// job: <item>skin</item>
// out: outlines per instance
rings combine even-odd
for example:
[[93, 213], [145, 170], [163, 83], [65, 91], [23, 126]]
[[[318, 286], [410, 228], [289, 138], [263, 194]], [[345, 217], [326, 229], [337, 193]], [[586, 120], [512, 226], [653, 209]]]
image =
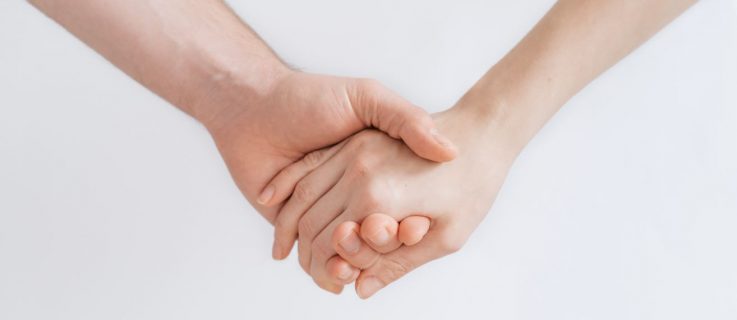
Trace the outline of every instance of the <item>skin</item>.
[[[457, 153], [451, 142], [438, 133], [430, 116], [424, 111], [373, 80], [301, 73], [288, 68], [261, 39], [220, 0], [137, 0], [115, 1], [85, 0], [32, 0], [31, 3], [143, 85], [201, 122], [210, 132], [234, 180], [244, 195], [268, 221], [273, 222], [282, 203], [272, 200], [280, 196], [280, 192], [294, 193], [291, 188], [276, 190], [266, 184], [281, 170], [302, 158], [300, 165], [311, 168], [311, 159], [319, 157], [320, 152], [305, 156], [309, 152], [336, 144], [365, 128], [377, 128], [392, 137], [403, 140], [419, 156], [434, 161], [450, 161]], [[296, 190], [294, 198], [309, 196]], [[275, 257], [283, 256], [277, 248]]]
[[[516, 154], [562, 104], [603, 71], [632, 50], [694, 2], [682, 0], [604, 1], [565, 0], [558, 3], [528, 36], [477, 83], [453, 109], [437, 116], [438, 128], [459, 144], [460, 149], [438, 134], [429, 115], [372, 80], [306, 74], [291, 70], [220, 0], [185, 1], [169, 0], [92, 1], [32, 0], [33, 4], [143, 85], [200, 121], [210, 131], [239, 189], [269, 221], [277, 223], [274, 256], [282, 259], [299, 231], [300, 262], [322, 288], [336, 292], [356, 277], [359, 296], [367, 297], [419, 265], [460, 248], [491, 205]], [[278, 171], [290, 177], [284, 181], [314, 181], [281, 186], [279, 177], [268, 183]], [[458, 155], [458, 160], [442, 166], [433, 161], [447, 161]], [[369, 126], [385, 132], [367, 131], [351, 136]], [[357, 240], [349, 251], [342, 245]], [[280, 210], [285, 213], [283, 220], [275, 217]]]
[[[595, 78], [645, 41], [695, 2], [690, 0], [653, 0], [631, 1], [607, 0], [560, 0], [520, 43], [474, 85], [453, 108], [435, 116], [436, 124], [458, 147], [458, 157], [452, 162], [444, 164], [433, 163], [416, 157], [402, 144], [376, 131], [364, 131], [323, 153], [317, 168], [298, 172], [292, 170], [290, 179], [283, 179], [286, 189], [292, 181], [309, 180], [314, 194], [325, 194], [307, 206], [308, 210], [287, 216], [299, 222], [277, 223], [276, 242], [284, 241], [278, 237], [298, 234], [300, 263], [320, 286], [337, 293], [343, 286], [355, 280], [358, 295], [364, 299], [421, 265], [460, 249], [490, 208], [517, 154], [563, 104]], [[402, 233], [414, 233], [421, 241], [412, 245], [401, 245]], [[407, 221], [422, 221], [428, 218], [418, 227], [400, 228]], [[387, 235], [375, 240], [376, 230], [387, 230]], [[278, 230], [297, 225], [296, 229]]]

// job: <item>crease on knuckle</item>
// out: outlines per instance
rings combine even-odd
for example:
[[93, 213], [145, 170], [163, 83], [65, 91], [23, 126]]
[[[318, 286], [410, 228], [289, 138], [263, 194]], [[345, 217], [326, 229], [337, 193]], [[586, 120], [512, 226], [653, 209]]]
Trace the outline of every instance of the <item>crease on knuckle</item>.
[[279, 175], [283, 177], [295, 177], [299, 176], [299, 171], [296, 165], [292, 164], [282, 169]]
[[[360, 111], [359, 118], [361, 118], [365, 126], [372, 126], [376, 124], [378, 103], [377, 102], [377, 98], [381, 93], [382, 85], [374, 79], [362, 78], [360, 79], [356, 79], [350, 87], [349, 92], [350, 100], [354, 107], [354, 111]], [[357, 109], [355, 106], [361, 106]]]
[[308, 203], [314, 200], [316, 194], [310, 183], [303, 180], [298, 182], [295, 188], [293, 193], [293, 197], [298, 201], [304, 203]]
[[376, 253], [375, 255], [364, 261], [359, 261], [357, 266], [356, 264], [355, 266], [361, 269], [367, 269], [374, 266], [375, 265], [381, 261], [381, 254]]
[[369, 177], [372, 171], [371, 165], [370, 165], [368, 160], [364, 157], [360, 157], [355, 158], [348, 169], [347, 172], [350, 177], [355, 179]]
[[318, 150], [309, 153], [303, 157], [302, 162], [309, 168], [313, 168], [317, 166], [321, 163], [323, 156], [324, 158], [325, 151], [323, 150]]
[[412, 270], [412, 266], [408, 262], [401, 259], [391, 258], [387, 258], [383, 260], [381, 272], [379, 273], [379, 277], [384, 283], [386, 285], [395, 280], [405, 275]]

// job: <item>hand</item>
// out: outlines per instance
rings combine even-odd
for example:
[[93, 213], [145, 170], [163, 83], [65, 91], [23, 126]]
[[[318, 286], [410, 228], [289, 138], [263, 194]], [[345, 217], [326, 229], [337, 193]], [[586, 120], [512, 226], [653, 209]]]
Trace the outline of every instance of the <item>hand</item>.
[[[218, 104], [219, 112], [204, 122], [210, 131], [236, 183], [246, 197], [270, 222], [274, 221], [279, 203], [276, 199], [292, 193], [292, 188], [266, 187], [267, 182], [284, 167], [302, 158], [308, 152], [337, 143], [365, 127], [376, 127], [393, 137], [400, 138], [422, 157], [436, 161], [447, 161], [455, 157], [455, 149], [449, 141], [435, 133], [432, 118], [425, 112], [374, 81], [370, 80], [314, 75], [291, 71], [287, 71], [278, 77], [269, 93], [255, 98], [242, 94], [237, 90], [231, 90], [232, 94], [216, 97], [209, 103]], [[307, 168], [312, 168], [319, 153], [314, 153], [299, 163]], [[313, 196], [298, 188], [293, 198], [300, 199]]]
[[264, 188], [268, 180], [281, 169], [311, 151], [337, 143], [365, 127], [374, 127], [404, 141], [420, 156], [435, 161], [446, 161], [454, 158], [454, 150], [447, 140], [433, 134], [433, 122], [428, 114], [374, 81], [307, 74], [290, 70], [264, 42], [221, 0], [183, 1], [169, 0], [152, 2], [144, 0], [110, 2], [88, 1], [75, 2], [32, 0], [33, 4], [77, 36], [143, 85], [203, 123], [211, 133], [237, 184], [249, 200], [255, 204], [261, 192], [261, 206], [255, 206], [269, 221], [273, 221], [276, 209], [267, 207], [274, 188]]
[[[298, 230], [300, 263], [320, 287], [333, 292], [341, 292], [342, 286], [352, 281], [351, 277], [339, 277], [338, 271], [347, 274], [334, 257], [337, 252], [350, 264], [363, 270], [357, 281], [357, 289], [360, 296], [366, 297], [424, 263], [459, 249], [488, 211], [519, 148], [506, 142], [495, 126], [478, 120], [475, 114], [464, 111], [464, 104], [470, 104], [461, 100], [456, 108], [435, 117], [438, 128], [459, 146], [459, 155], [453, 162], [438, 164], [417, 157], [401, 143], [377, 131], [365, 130], [342, 144], [320, 152], [319, 159], [320, 166], [310, 173], [287, 167], [288, 175], [279, 174], [274, 180], [277, 185], [292, 185], [291, 177], [305, 176], [299, 183], [311, 187], [310, 194], [323, 195], [319, 200], [299, 207], [309, 208], [303, 216], [301, 210], [291, 211], [293, 200], [289, 200], [277, 218], [277, 243], [282, 243]], [[404, 246], [392, 251], [397, 245], [396, 240], [387, 247], [383, 244], [376, 246], [367, 240], [371, 250], [352, 244], [341, 246], [342, 234], [333, 238], [339, 225], [347, 221], [360, 222], [371, 213], [384, 213], [399, 221], [411, 216], [424, 216], [433, 220], [426, 238], [414, 246]], [[362, 234], [363, 239], [369, 239], [370, 235]], [[390, 252], [381, 256], [375, 252]], [[343, 235], [351, 235], [341, 228]], [[295, 167], [307, 167], [296, 163]]]

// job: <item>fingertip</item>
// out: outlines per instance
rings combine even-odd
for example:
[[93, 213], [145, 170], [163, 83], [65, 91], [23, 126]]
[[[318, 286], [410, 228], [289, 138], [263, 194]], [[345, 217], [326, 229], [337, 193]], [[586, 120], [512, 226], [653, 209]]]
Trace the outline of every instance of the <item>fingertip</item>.
[[283, 260], [287, 258], [291, 252], [294, 245], [294, 240], [290, 241], [279, 241], [279, 239], [275, 239], [272, 249], [272, 257], [276, 260]]
[[342, 249], [338, 246], [340, 246], [340, 242], [353, 233], [359, 234], [360, 226], [356, 222], [350, 221], [345, 221], [337, 226], [333, 232], [332, 241], [333, 249], [337, 251]]
[[400, 241], [405, 245], [410, 246], [414, 245], [420, 242], [428, 232], [431, 224], [431, 220], [427, 217], [421, 216], [410, 216], [401, 221], [399, 225], [398, 237]]
[[357, 280], [356, 285], [356, 292], [361, 299], [368, 299], [385, 286], [377, 277], [373, 276], [368, 276]]
[[274, 238], [274, 242], [272, 248], [272, 257], [277, 260], [282, 260], [286, 258], [290, 253], [294, 245], [295, 240], [297, 235], [295, 231], [291, 231], [286, 228], [283, 223], [275, 223]]
[[377, 213], [370, 215], [363, 220], [360, 227], [360, 236], [366, 241], [378, 247], [386, 246], [392, 243], [397, 237], [398, 222], [393, 218], [385, 214]]
[[257, 199], [257, 203], [263, 206], [264, 206], [268, 207], [272, 205], [271, 201], [274, 197], [275, 192], [276, 188], [273, 184], [269, 184], [267, 187], [262, 190]]
[[[340, 281], [336, 282], [333, 282], [332, 279], [320, 278], [321, 279], [316, 278], [315, 279], [313, 274], [313, 281], [322, 289], [337, 295], [341, 293], [344, 287], [344, 285], [339, 283], [341, 282]], [[326, 267], [330, 267], [329, 263]]]
[[432, 138], [438, 146], [438, 153], [439, 159], [436, 161], [442, 162], [446, 162], [454, 159], [458, 155], [458, 150], [454, 143], [449, 139], [440, 133], [436, 128], [430, 129], [430, 134]]
[[349, 264], [339, 256], [335, 256], [328, 260], [326, 267], [330, 276], [335, 282], [344, 284], [344, 285], [352, 283], [357, 278], [360, 273], [360, 270], [354, 267]]
[[282, 260], [284, 259], [281, 247], [277, 241], [276, 240], [273, 242], [272, 249], [272, 258], [275, 260]]
[[343, 285], [331, 284], [326, 284], [324, 285], [317, 285], [319, 286], [323, 289], [333, 294], [338, 295], [342, 292], [343, 288], [344, 288]]
[[458, 150], [454, 143], [444, 136], [433, 126], [424, 126], [418, 123], [414, 125], [410, 125], [407, 132], [402, 135], [402, 139], [413, 152], [419, 156], [428, 160], [439, 162], [447, 162], [452, 160], [458, 155]]

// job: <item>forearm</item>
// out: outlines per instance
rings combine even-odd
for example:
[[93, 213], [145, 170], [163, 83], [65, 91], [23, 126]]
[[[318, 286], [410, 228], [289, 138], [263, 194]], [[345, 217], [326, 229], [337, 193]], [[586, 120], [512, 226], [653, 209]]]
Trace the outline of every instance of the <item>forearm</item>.
[[114, 1], [86, 0], [29, 0], [32, 4], [49, 16], [133, 78], [154, 92], [205, 124], [215, 121], [223, 113], [227, 103], [212, 103], [233, 94], [256, 96], [261, 95], [268, 91], [272, 80], [287, 69], [265, 43], [238, 18], [221, 0], [201, 0], [193, 1], [171, 0], [136, 0]]
[[603, 0], [594, 1], [580, 0], [560, 0], [521, 42], [477, 82], [464, 98], [472, 103], [460, 103], [469, 107], [471, 112], [486, 125], [493, 122], [495, 130], [501, 130], [516, 148], [521, 149], [561, 106], [596, 77], [636, 48], [695, 2], [694, 0], [651, 0], [637, 1]]

